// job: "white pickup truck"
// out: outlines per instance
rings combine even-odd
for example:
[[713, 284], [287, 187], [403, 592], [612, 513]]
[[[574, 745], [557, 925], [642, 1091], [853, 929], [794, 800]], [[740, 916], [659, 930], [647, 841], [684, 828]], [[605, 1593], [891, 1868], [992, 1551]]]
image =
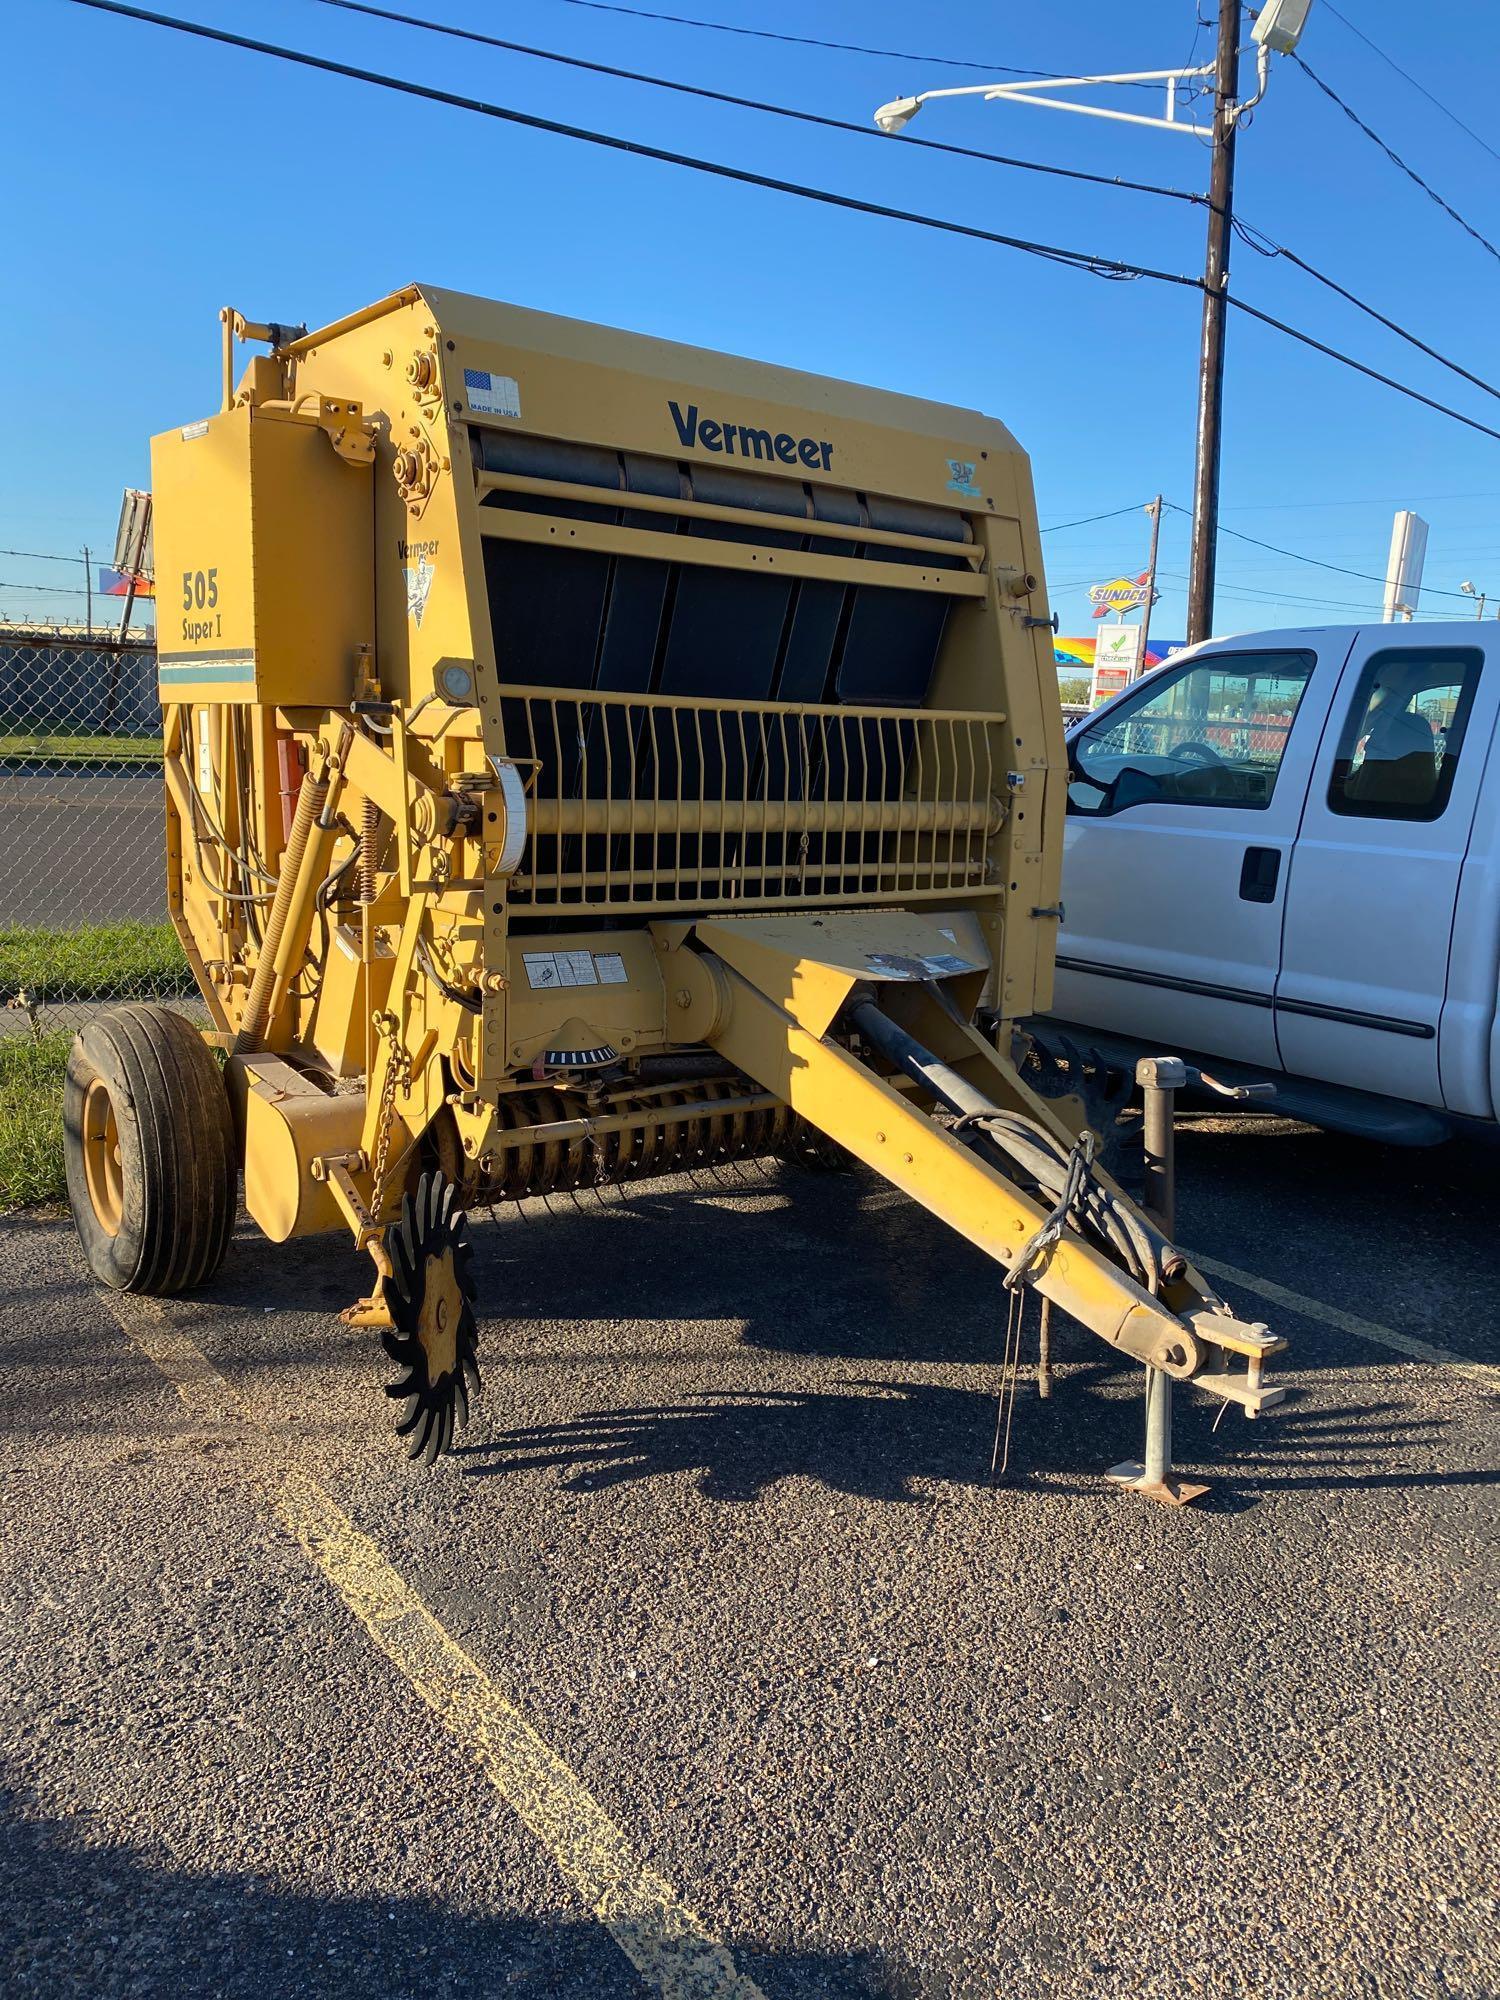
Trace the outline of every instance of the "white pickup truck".
[[1116, 1061], [1141, 1053], [1184, 1053], [1229, 1081], [1275, 1080], [1278, 1110], [1327, 1127], [1412, 1144], [1433, 1143], [1467, 1120], [1494, 1124], [1500, 1109], [1500, 759], [1493, 754], [1500, 708], [1500, 628], [1454, 622], [1275, 631], [1207, 642], [1175, 657], [1069, 731], [1070, 785], [1054, 1012], [1040, 1027], [1095, 1044]]

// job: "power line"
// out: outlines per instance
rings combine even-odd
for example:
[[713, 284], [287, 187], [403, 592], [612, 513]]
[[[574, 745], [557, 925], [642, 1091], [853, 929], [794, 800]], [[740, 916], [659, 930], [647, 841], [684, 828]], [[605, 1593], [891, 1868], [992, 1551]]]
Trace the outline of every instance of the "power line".
[[[873, 124], [862, 124], [559, 52], [369, 4], [367, 0], [315, 0], [317, 4], [536, 59], [828, 129], [889, 143]], [[1003, 155], [941, 141], [915, 139], [903, 142], [917, 148], [1045, 175], [1164, 197], [1201, 206], [1206, 198], [1195, 193]]]
[[1101, 521], [1110, 520], [1141, 511], [1147, 503], [1135, 503], [1128, 506], [1076, 520], [1041, 528], [1039, 532], [1045, 534], [1055, 533]]
[[[1227, 301], [1235, 309], [1332, 358], [1373, 380], [1500, 443], [1500, 432], [1442, 403], [1298, 329], [1230, 293]], [[98, 0], [79, 0], [79, 4], [96, 4]]]
[[1293, 51], [1292, 58], [1309, 78], [1386, 157], [1493, 258], [1500, 263], [1500, 250], [1474, 227], [1412, 167], [1312, 69], [1300, 53]]
[[840, 194], [573, 125], [216, 28], [112, 0], [66, 0], [70, 4], [167, 29], [485, 117], [747, 185], [784, 193], [852, 212], [901, 221], [1031, 254], [1108, 279], [1145, 278], [1199, 292], [1201, 280], [1095, 254], [1068, 249]]
[[[871, 126], [565, 54], [462, 27], [428, 20], [361, 0], [315, 0], [317, 4], [480, 45], [820, 127], [878, 141], [885, 137]], [[1500, 401], [1500, 390], [1435, 349], [1264, 232], [1236, 218], [1234, 226], [1243, 239], [1265, 257], [1285, 259], [1423, 353]], [[991, 153], [945, 142], [910, 139], [904, 143], [918, 148], [1052, 176], [1159, 196], [1202, 206], [1206, 198], [1200, 194]]]
[[1500, 401], [1500, 390], [1458, 363], [1450, 359], [1283, 245], [1236, 217], [1231, 224], [1237, 235], [1261, 255], [1271, 259], [1284, 259], [1417, 349], [1494, 398]]
[[[1373, 608], [1367, 603], [1355, 603], [1344, 600], [1329, 600], [1292, 593], [1284, 593], [1273, 590], [1254, 591], [1242, 586], [1220, 583], [1216, 581], [1216, 595], [1221, 593], [1238, 597], [1248, 601], [1275, 604], [1294, 604], [1318, 609], [1354, 611], [1368, 616]], [[1188, 579], [1183, 573], [1158, 570], [1158, 579], [1184, 584]]]
[[35, 560], [47, 560], [57, 562], [78, 563], [82, 561], [82, 552], [70, 556], [53, 553], [7, 549], [0, 549], [0, 555]]
[[[1273, 544], [1220, 524], [1219, 532], [1281, 556], [1337, 573], [1384, 585], [1387, 577], [1333, 563]], [[1191, 518], [1189, 510], [1171, 501], [1165, 501], [1164, 505], [1171, 511]], [[1454, 598], [1464, 597], [1467, 593], [1430, 589], [1430, 594]]]
[[[1244, 586], [1216, 583], [1216, 594], [1227, 594], [1250, 602], [1296, 605], [1318, 609], [1356, 612], [1366, 620], [1380, 616], [1379, 608], [1367, 603], [1356, 603], [1346, 600], [1330, 600], [1272, 589], [1252, 590]], [[1473, 613], [1433, 612], [1426, 614], [1428, 619], [1458, 622], [1472, 621]], [[1181, 573], [1158, 570], [1158, 578], [1178, 582], [1187, 582], [1186, 577]]]
[[1500, 153], [1453, 111], [1451, 107], [1423, 85], [1332, 4], [1332, 0], [1324, 0], [1326, 10], [1422, 96], [1493, 158], [1500, 162]]
[[[396, 77], [126, 4], [121, 0], [68, 0], [68, 4], [160, 27], [225, 46], [241, 49], [422, 100], [485, 116], [501, 122], [696, 171], [735, 183], [787, 194], [841, 210], [908, 223], [947, 234], [1012, 249], [1111, 280], [1144, 278], [1201, 293], [1204, 281], [1096, 254], [1050, 245], [766, 175], [558, 121]], [[1500, 442], [1500, 433], [1230, 294], [1228, 303], [1288, 336], [1431, 409]]]
[[1004, 75], [1032, 79], [1049, 78], [1054, 72], [901, 51], [792, 34], [615, 4], [615, 0], [561, 0], [561, 3], [597, 11], [800, 46], [883, 57], [972, 71], [987, 75]]
[[1500, 491], [1486, 490], [1441, 494], [1408, 494], [1393, 496], [1364, 495], [1303, 502], [1282, 501], [1255, 503], [1240, 503], [1223, 511], [1307, 510], [1359, 506], [1406, 505], [1425, 502], [1488, 501], [1500, 499]]

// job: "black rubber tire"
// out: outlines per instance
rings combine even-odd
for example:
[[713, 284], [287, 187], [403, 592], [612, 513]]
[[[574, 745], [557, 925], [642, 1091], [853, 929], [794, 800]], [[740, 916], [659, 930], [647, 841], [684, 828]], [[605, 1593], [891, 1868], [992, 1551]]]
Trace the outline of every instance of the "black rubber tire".
[[[234, 1222], [237, 1187], [237, 1147], [229, 1098], [215, 1055], [191, 1023], [161, 1006], [134, 1004], [109, 1010], [92, 1021], [73, 1039], [64, 1084], [64, 1145], [69, 1199], [85, 1258], [95, 1278], [116, 1290], [162, 1296], [186, 1291], [209, 1280], [222, 1264]], [[98, 1084], [107, 1092], [118, 1139], [119, 1217], [113, 1230], [95, 1207], [84, 1157], [84, 1109], [90, 1086]]]

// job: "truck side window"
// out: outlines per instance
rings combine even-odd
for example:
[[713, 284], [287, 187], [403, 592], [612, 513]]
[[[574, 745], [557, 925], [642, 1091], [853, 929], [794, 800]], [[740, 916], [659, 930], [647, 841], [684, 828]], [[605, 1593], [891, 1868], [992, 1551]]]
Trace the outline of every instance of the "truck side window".
[[1071, 740], [1069, 811], [1104, 816], [1144, 803], [1263, 809], [1269, 805], [1293, 721], [1317, 658], [1309, 651], [1216, 654], [1175, 669], [1160, 669]]
[[1442, 815], [1450, 794], [1482, 660], [1480, 652], [1471, 648], [1389, 649], [1373, 655], [1360, 675], [1339, 742], [1329, 786], [1328, 805], [1338, 815], [1429, 821]]

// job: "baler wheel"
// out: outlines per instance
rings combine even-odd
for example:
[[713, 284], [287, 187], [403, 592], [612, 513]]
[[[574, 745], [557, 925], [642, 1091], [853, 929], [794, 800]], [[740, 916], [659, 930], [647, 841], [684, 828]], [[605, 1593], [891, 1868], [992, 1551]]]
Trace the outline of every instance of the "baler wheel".
[[237, 1148], [229, 1098], [213, 1052], [192, 1023], [160, 1006], [137, 1004], [111, 1009], [90, 1022], [75, 1038], [68, 1058], [63, 1094], [65, 1166], [70, 1203], [86, 1261], [95, 1278], [116, 1290], [159, 1296], [177, 1294], [207, 1282], [223, 1262], [234, 1222], [238, 1171]]
[[381, 1280], [392, 1327], [380, 1335], [387, 1354], [405, 1372], [385, 1393], [404, 1404], [395, 1429], [407, 1441], [407, 1457], [431, 1463], [451, 1445], [456, 1421], [468, 1421], [470, 1393], [478, 1394], [477, 1332], [467, 1219], [453, 1184], [440, 1170], [421, 1174], [415, 1193], [403, 1197], [401, 1217], [386, 1232], [392, 1275]]

